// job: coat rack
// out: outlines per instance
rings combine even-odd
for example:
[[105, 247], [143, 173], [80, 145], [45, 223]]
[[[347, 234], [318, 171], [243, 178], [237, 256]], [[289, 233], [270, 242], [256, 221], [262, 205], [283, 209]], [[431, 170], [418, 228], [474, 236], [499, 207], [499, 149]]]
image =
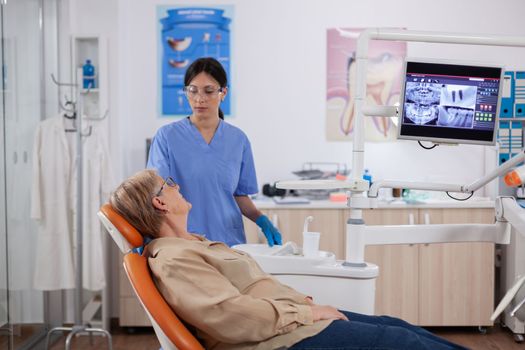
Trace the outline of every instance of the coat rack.
[[[60, 82], [51, 74], [52, 81], [59, 87], [72, 87], [76, 95], [76, 101], [67, 101], [65, 106], [60, 106], [67, 112], [72, 112], [76, 122], [76, 154], [75, 158], [77, 166], [77, 181], [76, 185], [77, 195], [76, 209], [77, 207], [76, 224], [77, 230], [76, 235], [77, 239], [76, 262], [75, 291], [75, 308], [74, 312], [75, 318], [75, 322], [73, 326], [69, 327], [54, 327], [48, 333], [46, 339], [45, 349], [49, 349], [49, 342], [51, 334], [55, 332], [70, 331], [65, 342], [65, 349], [69, 350], [71, 346], [71, 341], [74, 335], [90, 335], [90, 340], [93, 333], [100, 333], [106, 336], [108, 341], [108, 349], [112, 350], [112, 339], [111, 335], [107, 330], [100, 328], [91, 328], [84, 324], [82, 319], [83, 287], [83, 260], [82, 251], [83, 247], [82, 216], [83, 209], [82, 198], [82, 138], [90, 136], [92, 131], [91, 125], [86, 133], [82, 133], [82, 95], [86, 95], [90, 93], [90, 88], [83, 92], [77, 83], [66, 83]], [[102, 117], [91, 117], [89, 116], [85, 119], [96, 120], [101, 120], [107, 117], [108, 109]]]

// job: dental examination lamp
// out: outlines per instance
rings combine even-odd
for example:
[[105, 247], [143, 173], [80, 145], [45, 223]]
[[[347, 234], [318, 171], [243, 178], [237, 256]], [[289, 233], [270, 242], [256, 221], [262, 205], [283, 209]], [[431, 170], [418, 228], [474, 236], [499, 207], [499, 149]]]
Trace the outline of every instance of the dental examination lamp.
[[[514, 198], [506, 197], [496, 199], [496, 223], [488, 225], [477, 224], [409, 225], [387, 226], [365, 226], [362, 210], [377, 207], [377, 195], [380, 188], [402, 188], [437, 191], [472, 193], [499, 176], [503, 175], [513, 167], [525, 161], [525, 155], [523, 151], [481, 178], [469, 184], [455, 184], [399, 181], [375, 181], [369, 189], [369, 182], [361, 178], [364, 168], [364, 115], [381, 116], [393, 116], [398, 112], [395, 106], [365, 106], [366, 90], [366, 78], [369, 40], [376, 40], [473, 45], [517, 47], [525, 47], [525, 38], [490, 35], [474, 35], [375, 28], [363, 30], [357, 41], [356, 60], [357, 68], [355, 98], [355, 109], [356, 113], [353, 139], [351, 179], [344, 181], [337, 180], [283, 181], [276, 183], [276, 188], [289, 189], [343, 189], [349, 191], [347, 204], [350, 209], [350, 216], [347, 221], [345, 256], [346, 264], [350, 266], [365, 266], [364, 253], [366, 245], [461, 242], [492, 242], [502, 244], [510, 244], [510, 225], [525, 236], [525, 216], [521, 207], [515, 202]], [[340, 30], [341, 35], [345, 36], [345, 30]]]
[[505, 175], [504, 180], [505, 184], [510, 187], [515, 187], [523, 185], [525, 182], [525, 165], [521, 165], [523, 166], [518, 167]]

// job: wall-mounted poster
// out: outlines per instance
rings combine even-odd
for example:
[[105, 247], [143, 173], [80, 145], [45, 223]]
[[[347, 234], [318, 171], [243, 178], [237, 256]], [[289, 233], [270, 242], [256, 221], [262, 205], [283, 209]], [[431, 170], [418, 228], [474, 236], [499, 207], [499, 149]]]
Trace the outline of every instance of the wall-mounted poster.
[[[326, 112], [327, 117], [326, 134], [328, 141], [350, 141], [353, 132], [355, 113], [354, 109], [356, 70], [356, 50], [357, 38], [364, 29], [357, 29], [338, 28], [327, 30], [327, 89]], [[406, 54], [406, 43], [391, 41], [371, 40], [369, 44], [367, 75], [367, 92], [365, 104], [384, 105], [392, 105], [399, 101], [401, 85], [403, 60]], [[365, 117], [365, 141], [390, 141], [395, 140], [397, 133], [397, 128], [390, 118], [374, 117]]]
[[[231, 53], [230, 31], [233, 6], [226, 6], [222, 5], [213, 7], [163, 6], [157, 6], [157, 16], [159, 27], [159, 62], [160, 80], [159, 108], [161, 117], [186, 116], [191, 115], [191, 109], [183, 91], [184, 83], [184, 77], [187, 67], [196, 59], [202, 57], [212, 57], [216, 59], [222, 64], [226, 71], [229, 79], [231, 79], [230, 69]], [[231, 114], [231, 93], [228, 93], [221, 107], [226, 117]]]

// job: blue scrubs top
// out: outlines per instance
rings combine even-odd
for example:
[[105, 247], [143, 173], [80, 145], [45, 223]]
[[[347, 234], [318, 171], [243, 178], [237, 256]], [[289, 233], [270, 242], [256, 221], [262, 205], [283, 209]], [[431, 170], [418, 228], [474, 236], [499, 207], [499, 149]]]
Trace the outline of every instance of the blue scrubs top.
[[161, 177], [165, 178], [171, 176], [180, 186], [182, 195], [193, 205], [188, 217], [188, 231], [204, 235], [209, 240], [226, 242], [229, 246], [246, 242], [241, 212], [233, 196], [248, 195], [258, 193], [258, 188], [253, 157], [249, 140], [241, 130], [221, 120], [211, 141], [208, 145], [198, 130], [191, 122], [189, 118], [184, 119], [164, 126], [157, 131], [150, 148], [147, 167], [156, 169]]

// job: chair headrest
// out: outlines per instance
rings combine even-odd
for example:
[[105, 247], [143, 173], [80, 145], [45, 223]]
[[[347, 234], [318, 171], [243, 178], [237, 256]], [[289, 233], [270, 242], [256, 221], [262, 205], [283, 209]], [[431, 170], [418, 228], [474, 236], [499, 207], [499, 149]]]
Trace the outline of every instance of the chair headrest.
[[145, 243], [142, 236], [132, 225], [113, 209], [109, 203], [107, 203], [102, 206], [97, 214], [107, 230], [121, 251], [125, 254], [135, 248], [140, 247]]

